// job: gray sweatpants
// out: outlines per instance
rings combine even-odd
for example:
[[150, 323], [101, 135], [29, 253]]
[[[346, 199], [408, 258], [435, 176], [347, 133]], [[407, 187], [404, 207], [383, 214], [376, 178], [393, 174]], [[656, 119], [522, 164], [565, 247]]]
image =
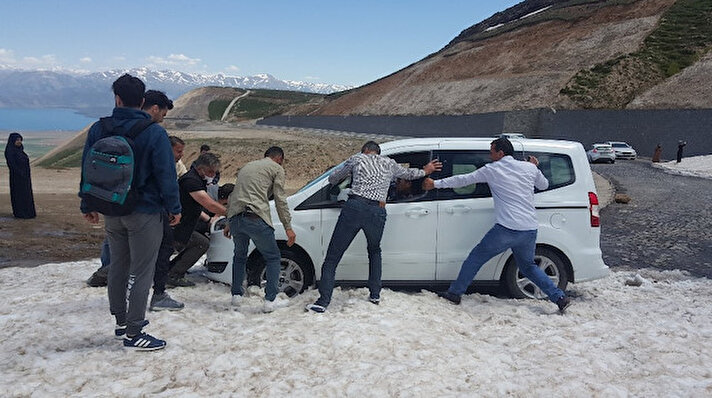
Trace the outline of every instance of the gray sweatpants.
[[[127, 335], [133, 336], [139, 333], [143, 326], [148, 296], [153, 279], [156, 261], [162, 237], [162, 223], [160, 213], [153, 214], [133, 213], [129, 215], [117, 217], [105, 216], [105, 223], [106, 235], [110, 246], [111, 260], [108, 277], [108, 294], [111, 314], [115, 316], [118, 325], [127, 325]], [[127, 290], [129, 293], [127, 301]]]

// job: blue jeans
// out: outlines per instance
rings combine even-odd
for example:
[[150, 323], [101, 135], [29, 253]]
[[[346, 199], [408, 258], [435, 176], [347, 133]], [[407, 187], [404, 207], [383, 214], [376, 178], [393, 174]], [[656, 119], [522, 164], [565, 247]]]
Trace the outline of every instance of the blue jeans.
[[356, 197], [351, 197], [344, 205], [341, 211], [329, 244], [325, 259], [321, 271], [321, 278], [319, 284], [320, 297], [316, 303], [325, 307], [330, 303], [335, 283], [335, 276], [336, 268], [342, 257], [359, 231], [362, 229], [366, 238], [369, 263], [369, 273], [368, 286], [371, 298], [380, 298], [382, 265], [381, 249], [380, 244], [386, 220], [386, 210], [363, 199]]
[[101, 253], [100, 255], [101, 267], [108, 267], [110, 263], [111, 258], [110, 253], [109, 242], [108, 237], [105, 237], [105, 238], [102, 244]]
[[245, 278], [248, 247], [251, 239], [265, 261], [266, 275], [265, 300], [274, 301], [278, 292], [278, 282], [280, 271], [281, 254], [276, 242], [273, 228], [260, 218], [255, 216], [246, 216], [242, 213], [229, 218], [230, 230], [235, 247], [232, 268], [232, 285], [231, 289], [232, 295], [244, 295], [242, 285]]
[[542, 290], [551, 301], [555, 302], [564, 297], [564, 292], [554, 285], [550, 278], [537, 266], [534, 260], [537, 230], [521, 231], [511, 230], [496, 223], [483, 238], [477, 246], [473, 249], [463, 263], [457, 279], [450, 284], [449, 292], [458, 295], [463, 295], [482, 265], [495, 256], [511, 248], [517, 265], [521, 272], [526, 277]]

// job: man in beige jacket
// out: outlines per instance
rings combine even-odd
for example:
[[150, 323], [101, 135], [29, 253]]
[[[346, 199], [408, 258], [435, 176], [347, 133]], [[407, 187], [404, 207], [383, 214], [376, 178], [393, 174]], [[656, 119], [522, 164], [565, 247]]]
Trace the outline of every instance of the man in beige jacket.
[[232, 306], [239, 306], [244, 294], [242, 286], [244, 280], [249, 242], [251, 239], [264, 258], [266, 269], [266, 279], [264, 312], [271, 312], [278, 308], [288, 305], [288, 300], [277, 298], [281, 255], [275, 239], [270, 210], [269, 199], [273, 195], [278, 216], [285, 230], [288, 239], [287, 246], [293, 246], [296, 236], [291, 227], [291, 219], [284, 190], [285, 173], [282, 164], [284, 160], [284, 151], [278, 147], [271, 147], [266, 151], [263, 159], [250, 162], [240, 169], [234, 190], [229, 199], [227, 215], [229, 223], [224, 232], [226, 237], [232, 237], [235, 245], [233, 261], [232, 284]]

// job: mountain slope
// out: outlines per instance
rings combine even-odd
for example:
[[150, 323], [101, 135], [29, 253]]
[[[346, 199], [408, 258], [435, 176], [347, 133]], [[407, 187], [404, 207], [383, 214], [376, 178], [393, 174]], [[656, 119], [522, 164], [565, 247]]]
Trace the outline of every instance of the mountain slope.
[[[509, 9], [466, 30], [443, 49], [397, 72], [365, 86], [328, 97], [329, 101], [311, 115], [414, 115], [467, 114], [547, 107], [576, 109], [582, 106], [560, 91], [582, 70], [588, 70], [603, 61], [617, 58], [638, 50], [646, 38], [658, 27], [661, 16], [674, 4], [676, 0], [581, 0], [555, 1], [529, 0]], [[612, 84], [628, 84], [622, 78]]]

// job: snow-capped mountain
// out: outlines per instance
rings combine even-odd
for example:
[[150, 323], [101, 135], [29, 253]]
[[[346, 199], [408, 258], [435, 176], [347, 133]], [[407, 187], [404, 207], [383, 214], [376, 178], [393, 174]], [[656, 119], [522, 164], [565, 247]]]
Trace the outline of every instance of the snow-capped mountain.
[[156, 89], [166, 92], [170, 98], [175, 99], [184, 93], [198, 87], [211, 86], [289, 90], [326, 94], [351, 88], [343, 85], [280, 80], [268, 74], [261, 74], [243, 77], [220, 74], [208, 75], [167, 70], [157, 71], [146, 68], [125, 69], [91, 73], [62, 70], [19, 70], [0, 66], [0, 107], [61, 107], [79, 109], [105, 108], [113, 106], [113, 97], [111, 93], [111, 83], [122, 74], [128, 73], [140, 78], [145, 82], [148, 89]]

